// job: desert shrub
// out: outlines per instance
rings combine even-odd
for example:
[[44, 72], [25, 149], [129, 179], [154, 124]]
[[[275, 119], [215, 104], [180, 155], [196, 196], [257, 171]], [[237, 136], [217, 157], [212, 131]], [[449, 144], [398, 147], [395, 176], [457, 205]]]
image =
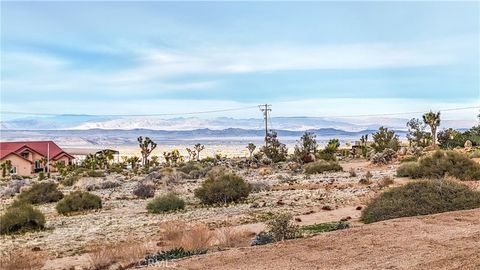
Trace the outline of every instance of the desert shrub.
[[63, 198], [63, 193], [57, 189], [57, 185], [55, 183], [47, 182], [38, 183], [34, 184], [27, 190], [23, 191], [18, 195], [18, 199], [26, 202], [32, 204], [38, 204], [45, 203], [56, 202]]
[[301, 230], [307, 233], [312, 234], [327, 232], [343, 229], [349, 228], [349, 223], [343, 221], [340, 221], [336, 222], [332, 222], [315, 224], [301, 227]]
[[23, 232], [39, 230], [43, 229], [45, 224], [45, 217], [40, 211], [36, 209], [31, 205], [25, 202], [21, 201], [15, 201], [12, 205], [8, 207], [6, 211], [0, 218], [0, 234], [23, 233]]
[[304, 165], [305, 173], [309, 174], [313, 174], [327, 172], [331, 172], [342, 171], [343, 169], [337, 162], [331, 161], [324, 161], [322, 160], [311, 163]]
[[142, 198], [142, 199], [154, 197], [155, 191], [154, 187], [153, 186], [142, 183], [138, 183], [132, 192], [132, 194], [138, 197], [138, 198]]
[[102, 181], [86, 185], [85, 188], [85, 190], [90, 191], [113, 188], [121, 186], [121, 183], [118, 181], [104, 180], [106, 181]]
[[47, 259], [44, 252], [37, 252], [29, 250], [23, 250], [19, 251], [17, 250], [15, 251], [10, 251], [0, 257], [0, 263], [1, 269], [6, 270], [25, 270], [38, 269], [42, 269]]
[[161, 251], [157, 253], [146, 256], [140, 263], [140, 265], [151, 265], [155, 264], [160, 261], [165, 261], [187, 257], [188, 257], [196, 255], [204, 254], [208, 251], [207, 250], [195, 251], [188, 251], [181, 247], [177, 247], [169, 250]]
[[474, 151], [470, 154], [470, 158], [480, 158], [480, 150], [476, 150]]
[[412, 155], [410, 156], [406, 156], [402, 158], [398, 161], [400, 161], [400, 163], [413, 162], [418, 161], [419, 157], [420, 156]]
[[279, 141], [277, 137], [277, 133], [272, 131], [267, 134], [266, 139], [267, 145], [262, 147], [260, 150], [261, 154], [262, 153], [269, 159], [273, 162], [277, 162], [286, 161], [288, 152], [286, 145], [280, 142]]
[[422, 176], [422, 172], [421, 172], [419, 164], [416, 162], [406, 162], [402, 164], [397, 168], [397, 176], [400, 177], [410, 177], [414, 179], [423, 177]]
[[211, 171], [207, 174], [207, 178], [202, 182], [201, 187], [195, 190], [195, 196], [200, 199], [204, 203], [209, 204], [234, 202], [246, 198], [249, 194], [251, 189], [249, 184], [241, 177], [232, 172], [228, 172], [223, 169], [216, 169]]
[[350, 169], [349, 172], [349, 177], [356, 177], [357, 175], [355, 171], [356, 170]]
[[287, 213], [282, 213], [276, 215], [271, 219], [266, 222], [267, 228], [268, 228], [268, 232], [272, 234], [273, 238], [277, 241], [281, 241], [301, 237], [301, 233], [299, 230], [298, 226], [291, 224], [292, 215]]
[[73, 186], [80, 178], [80, 176], [74, 173], [69, 173], [71, 174], [67, 174], [60, 182], [65, 186]]
[[1, 195], [4, 196], [13, 196], [21, 191], [19, 190], [28, 183], [27, 181], [22, 179], [23, 180], [11, 180], [7, 188], [4, 190], [3, 191]]
[[188, 162], [178, 167], [177, 170], [184, 173], [189, 176], [189, 178], [193, 179], [197, 179], [205, 176], [209, 169], [209, 167], [208, 166], [204, 167], [199, 163], [192, 162]]
[[384, 177], [378, 181], [378, 186], [381, 188], [388, 187], [388, 186], [393, 184], [394, 182], [393, 178], [388, 176], [386, 176]]
[[479, 164], [472, 160], [465, 154], [460, 153], [453, 151], [436, 151], [431, 155], [420, 158], [418, 162], [410, 162], [402, 164], [397, 170], [397, 176], [416, 178], [442, 178], [447, 174], [455, 177], [461, 180], [470, 180], [468, 179], [480, 180], [480, 164]]
[[376, 133], [372, 134], [373, 139], [374, 143], [373, 141], [372, 147], [375, 151], [377, 153], [383, 152], [385, 149], [389, 148], [393, 150], [393, 151], [397, 151], [400, 147], [400, 143], [398, 137], [393, 130], [389, 130], [389, 129], [382, 126], [379, 129]]
[[480, 192], [473, 191], [467, 186], [451, 181], [445, 181], [427, 180], [425, 181], [418, 181], [409, 183], [401, 187], [396, 187], [382, 193], [371, 202], [362, 212], [361, 220], [365, 223], [369, 223], [396, 218], [432, 214], [451, 211], [470, 209], [480, 207]]
[[40, 173], [39, 171], [38, 180], [41, 181], [45, 179], [46, 179], [46, 177], [45, 172], [41, 171]]
[[174, 194], [173, 193], [169, 193], [169, 194], [161, 196], [155, 198], [150, 202], [148, 203], [147, 208], [148, 212], [151, 213], [160, 213], [177, 210], [182, 209], [184, 209], [185, 205], [185, 204], [184, 200], [183, 200]]
[[272, 187], [271, 186], [268, 182], [262, 181], [257, 181], [253, 182], [250, 182], [251, 191], [252, 193], [256, 193], [260, 192], [267, 191], [271, 190]]
[[89, 170], [87, 171], [86, 172], [86, 176], [91, 177], [105, 177], [105, 173], [102, 171]]
[[385, 148], [383, 151], [376, 153], [371, 157], [371, 162], [374, 164], [378, 164], [382, 165], [383, 164], [387, 164], [391, 162], [396, 156], [396, 151], [390, 148]]
[[57, 203], [56, 208], [57, 212], [61, 214], [68, 214], [68, 213], [80, 211], [92, 209], [98, 209], [102, 208], [102, 204], [101, 199], [99, 196], [86, 192], [78, 191], [74, 191], [65, 197]]

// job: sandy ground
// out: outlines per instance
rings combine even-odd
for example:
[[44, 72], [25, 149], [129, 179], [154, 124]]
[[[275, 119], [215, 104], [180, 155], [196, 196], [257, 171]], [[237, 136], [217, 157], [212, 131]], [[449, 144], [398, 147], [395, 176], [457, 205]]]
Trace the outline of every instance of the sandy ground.
[[355, 227], [350, 229], [321, 234], [310, 238], [294, 240], [263, 246], [235, 249], [195, 257], [170, 263], [167, 267], [156, 266], [148, 269], [299, 269], [480, 269], [480, 209], [452, 212], [420, 217], [404, 218]]

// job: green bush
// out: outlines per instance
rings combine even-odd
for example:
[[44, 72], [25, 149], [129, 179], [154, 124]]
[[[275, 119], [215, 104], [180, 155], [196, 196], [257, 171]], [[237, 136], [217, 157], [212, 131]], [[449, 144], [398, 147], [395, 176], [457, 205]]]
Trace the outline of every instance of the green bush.
[[174, 194], [173, 193], [169, 193], [169, 194], [161, 196], [155, 198], [150, 202], [148, 203], [147, 208], [148, 212], [151, 213], [160, 213], [182, 209], [184, 209], [185, 205], [185, 204], [184, 200], [183, 200]]
[[140, 263], [140, 265], [149, 265], [157, 263], [159, 261], [163, 261], [183, 258], [192, 256], [197, 255], [204, 254], [208, 251], [206, 250], [192, 251], [186, 250], [181, 247], [177, 247], [179, 248], [175, 248], [168, 250], [161, 251], [157, 253], [146, 256]]
[[40, 173], [39, 171], [38, 180], [41, 181], [43, 180], [46, 179], [45, 172], [41, 171]]
[[68, 174], [59, 182], [65, 186], [73, 186], [80, 178], [80, 176], [74, 173], [69, 173], [71, 174]]
[[340, 221], [336, 222], [322, 223], [310, 225], [302, 227], [301, 226], [301, 230], [307, 233], [312, 234], [327, 232], [343, 229], [349, 228], [349, 223], [343, 221]]
[[273, 237], [275, 241], [282, 241], [284, 240], [298, 238], [302, 236], [298, 226], [291, 224], [292, 215], [287, 213], [276, 214], [271, 220], [265, 221], [269, 232]]
[[331, 161], [325, 161], [321, 160], [312, 163], [306, 164], [304, 167], [306, 173], [309, 174], [313, 174], [327, 172], [333, 172], [342, 171], [343, 169], [337, 162]]
[[201, 187], [195, 190], [195, 196], [200, 199], [203, 203], [210, 204], [235, 202], [248, 197], [251, 190], [250, 185], [241, 177], [232, 172], [227, 172], [223, 169], [214, 169], [208, 173], [206, 178], [201, 185]]
[[32, 205], [26, 203], [21, 201], [15, 201], [12, 205], [8, 207], [6, 212], [0, 217], [0, 234], [5, 235], [3, 234], [21, 233], [25, 232], [30, 231], [40, 230], [44, 228], [45, 222], [45, 218], [43, 214], [38, 210], [32, 207]]
[[78, 191], [74, 191], [65, 197], [57, 203], [56, 208], [57, 212], [61, 214], [67, 214], [73, 212], [86, 210], [93, 209], [98, 209], [102, 208], [102, 204], [101, 199], [99, 196], [86, 192]]
[[403, 177], [410, 177], [414, 179], [419, 178], [442, 178], [447, 174], [455, 177], [461, 180], [480, 180], [480, 164], [479, 164], [472, 160], [465, 154], [453, 151], [436, 151], [431, 155], [420, 158], [418, 162], [407, 162], [402, 164], [397, 170], [397, 175]]
[[476, 208], [480, 207], [480, 192], [473, 191], [467, 186], [451, 181], [425, 180], [427, 181], [420, 181], [412, 182], [400, 187], [396, 187], [382, 193], [371, 202], [362, 212], [361, 220], [365, 223], [369, 223], [396, 218], [432, 214], [444, 212]]
[[105, 173], [102, 171], [98, 171], [90, 170], [86, 172], [86, 175], [90, 177], [105, 177]]
[[43, 182], [41, 183], [37, 183], [32, 185], [29, 189], [24, 191], [19, 194], [18, 199], [25, 202], [32, 204], [40, 204], [45, 203], [56, 202], [63, 198], [63, 193], [57, 189], [57, 185], [55, 183], [47, 182]]

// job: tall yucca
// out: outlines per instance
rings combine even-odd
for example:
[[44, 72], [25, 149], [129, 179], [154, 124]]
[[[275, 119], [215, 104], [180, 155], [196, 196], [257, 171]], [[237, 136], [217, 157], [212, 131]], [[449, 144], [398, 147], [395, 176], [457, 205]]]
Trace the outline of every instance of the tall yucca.
[[432, 139], [432, 144], [433, 148], [436, 148], [437, 134], [437, 129], [440, 124], [440, 112], [436, 112], [429, 111], [431, 112], [426, 113], [423, 115], [423, 119], [424, 123], [430, 126], [433, 140]]

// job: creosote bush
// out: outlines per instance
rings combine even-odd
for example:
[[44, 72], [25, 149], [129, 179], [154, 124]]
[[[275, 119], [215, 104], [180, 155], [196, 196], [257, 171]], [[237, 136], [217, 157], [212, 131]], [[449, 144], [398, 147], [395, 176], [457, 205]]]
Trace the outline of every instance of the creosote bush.
[[313, 174], [327, 172], [333, 172], [342, 171], [343, 169], [337, 162], [320, 160], [312, 163], [307, 164], [304, 166], [305, 172], [305, 173], [309, 174]]
[[431, 155], [420, 158], [418, 162], [404, 162], [397, 170], [397, 176], [404, 177], [410, 177], [414, 179], [419, 178], [430, 178], [435, 179], [442, 178], [447, 174], [455, 177], [461, 180], [480, 180], [480, 164], [479, 164], [472, 160], [465, 154], [453, 151], [436, 151]]
[[174, 194], [170, 193], [165, 195], [156, 197], [152, 201], [148, 203], [147, 208], [148, 212], [151, 213], [160, 213], [182, 209], [184, 209], [185, 205], [185, 201], [180, 198]]
[[282, 241], [284, 240], [298, 238], [302, 236], [298, 226], [291, 223], [292, 215], [287, 213], [276, 214], [272, 219], [266, 221], [267, 228], [269, 233], [273, 236], [274, 241]]
[[201, 185], [201, 187], [195, 190], [195, 196], [200, 199], [202, 203], [209, 204], [224, 203], [235, 202], [245, 198], [249, 195], [251, 188], [249, 184], [241, 177], [232, 172], [228, 172], [222, 168], [213, 169], [208, 173], [206, 178]]
[[99, 196], [86, 192], [78, 191], [74, 191], [65, 197], [57, 203], [56, 208], [57, 212], [61, 214], [67, 214], [73, 212], [94, 209], [98, 209], [102, 208], [102, 204], [101, 199]]
[[15, 201], [12, 205], [8, 207], [6, 212], [0, 217], [0, 234], [5, 235], [3, 234], [21, 233], [25, 232], [30, 231], [40, 230], [44, 228], [45, 222], [45, 218], [43, 214], [38, 210], [33, 207], [33, 206], [22, 201]]
[[18, 199], [25, 202], [32, 204], [40, 204], [45, 203], [56, 202], [63, 198], [63, 193], [57, 189], [57, 185], [55, 183], [47, 182], [43, 182], [41, 183], [37, 183], [32, 185], [29, 189], [24, 191], [18, 195]]
[[371, 202], [362, 212], [361, 220], [365, 223], [369, 223], [396, 218], [432, 214], [444, 212], [477, 208], [480, 207], [480, 192], [474, 191], [467, 186], [456, 182], [450, 181], [424, 180], [412, 182], [400, 187], [396, 187], [382, 193]]
[[138, 183], [137, 185], [132, 192], [133, 194], [139, 198], [145, 199], [148, 198], [154, 197], [155, 191], [154, 187], [152, 185], [148, 185], [144, 183]]

